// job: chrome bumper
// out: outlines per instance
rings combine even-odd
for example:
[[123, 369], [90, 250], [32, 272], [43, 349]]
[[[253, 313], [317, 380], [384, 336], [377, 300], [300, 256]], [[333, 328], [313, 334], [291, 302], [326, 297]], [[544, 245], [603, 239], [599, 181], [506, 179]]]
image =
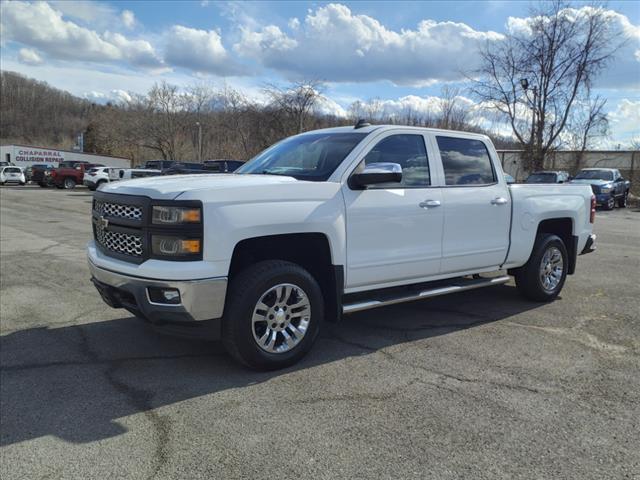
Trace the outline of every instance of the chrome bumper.
[[[227, 277], [220, 277], [189, 281], [175, 280], [158, 280], [129, 276], [101, 268], [89, 261], [89, 268], [92, 276], [92, 280], [105, 302], [115, 308], [125, 308], [136, 313], [153, 322], [181, 322], [200, 321], [221, 318], [223, 314], [227, 285]], [[180, 292], [181, 304], [168, 304], [151, 302], [148, 291], [149, 287], [171, 288], [176, 289]]]

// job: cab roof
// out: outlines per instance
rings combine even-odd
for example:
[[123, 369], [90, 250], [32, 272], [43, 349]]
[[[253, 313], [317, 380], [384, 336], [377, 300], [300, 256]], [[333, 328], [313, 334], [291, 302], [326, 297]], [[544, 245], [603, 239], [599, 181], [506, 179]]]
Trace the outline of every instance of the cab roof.
[[462, 135], [476, 138], [489, 139], [486, 135], [478, 133], [463, 131], [441, 129], [422, 127], [399, 125], [393, 125], [385, 124], [383, 125], [370, 125], [357, 128], [353, 126], [348, 126], [334, 127], [309, 131], [301, 134], [301, 135], [317, 133], [352, 133], [350, 132], [367, 134], [376, 131], [380, 132], [385, 131], [402, 129], [403, 130], [415, 130], [419, 132], [426, 132], [444, 135], [450, 134]]

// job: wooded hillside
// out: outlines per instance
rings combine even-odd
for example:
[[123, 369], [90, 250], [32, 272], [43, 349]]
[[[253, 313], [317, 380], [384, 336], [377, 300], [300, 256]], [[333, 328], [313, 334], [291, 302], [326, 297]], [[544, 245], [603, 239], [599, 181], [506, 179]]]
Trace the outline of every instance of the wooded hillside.
[[[263, 91], [268, 101], [260, 103], [229, 87], [219, 90], [203, 84], [195, 84], [184, 89], [163, 82], [155, 85], [146, 95], [133, 95], [129, 101], [116, 104], [98, 105], [17, 73], [2, 71], [1, 75], [0, 140], [3, 144], [21, 143], [68, 149], [73, 146], [79, 133], [84, 132], [84, 151], [130, 158], [137, 164], [150, 159], [173, 159], [187, 161], [224, 158], [246, 160], [282, 138], [308, 130], [340, 125], [351, 125], [360, 117], [375, 123], [392, 123], [432, 127], [482, 131], [469, 121], [469, 112], [457, 102], [455, 92], [445, 92], [438, 115], [420, 115], [410, 110], [400, 115], [391, 115], [377, 107], [379, 101], [357, 102], [351, 106], [349, 119], [319, 113], [323, 100], [321, 82], [298, 82], [285, 87], [265, 86]], [[507, 140], [493, 137], [498, 149], [516, 146]]]

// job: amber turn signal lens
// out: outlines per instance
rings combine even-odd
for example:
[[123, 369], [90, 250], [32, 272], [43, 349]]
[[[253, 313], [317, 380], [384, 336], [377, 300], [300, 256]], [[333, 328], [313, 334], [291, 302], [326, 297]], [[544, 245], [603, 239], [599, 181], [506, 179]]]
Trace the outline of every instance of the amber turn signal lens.
[[186, 253], [190, 253], [195, 254], [200, 252], [201, 243], [199, 239], [192, 239], [190, 240], [182, 240], [182, 251]]

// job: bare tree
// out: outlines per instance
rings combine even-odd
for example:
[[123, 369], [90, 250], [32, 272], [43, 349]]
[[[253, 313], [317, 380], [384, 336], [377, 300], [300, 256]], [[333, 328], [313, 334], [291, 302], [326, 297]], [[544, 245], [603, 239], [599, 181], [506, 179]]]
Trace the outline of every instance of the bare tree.
[[588, 93], [585, 99], [578, 101], [569, 118], [566, 126], [567, 140], [570, 148], [576, 151], [576, 169], [580, 170], [585, 150], [593, 146], [596, 139], [601, 139], [607, 137], [609, 133], [609, 125], [607, 114], [603, 111], [607, 100], [597, 96], [592, 99]]
[[439, 128], [450, 129], [463, 129], [468, 123], [469, 111], [468, 107], [461, 102], [459, 88], [452, 87], [445, 85], [441, 90], [439, 102], [440, 110], [440, 117], [437, 123]]
[[603, 8], [585, 7], [577, 10], [560, 1], [548, 3], [542, 3], [542, 9], [533, 12], [526, 25], [507, 34], [505, 40], [488, 43], [481, 52], [482, 66], [471, 75], [479, 80], [474, 80], [473, 91], [477, 97], [497, 111], [509, 122], [518, 141], [528, 152], [529, 168], [540, 169], [547, 152], [555, 146], [566, 125], [576, 101], [613, 57], [621, 42], [611, 27], [611, 20]]
[[295, 127], [295, 133], [301, 133], [305, 127], [305, 121], [310, 115], [314, 106], [320, 98], [324, 89], [323, 83], [317, 80], [306, 80], [295, 82], [288, 86], [283, 88], [273, 84], [269, 84], [264, 87], [264, 92], [270, 100], [272, 106], [284, 113], [292, 120]]

